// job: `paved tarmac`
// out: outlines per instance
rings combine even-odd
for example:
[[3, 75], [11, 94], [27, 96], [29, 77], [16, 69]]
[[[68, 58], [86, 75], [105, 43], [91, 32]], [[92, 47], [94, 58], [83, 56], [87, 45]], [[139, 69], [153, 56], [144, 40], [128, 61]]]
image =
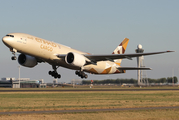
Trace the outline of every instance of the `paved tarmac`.
[[115, 111], [119, 111], [134, 110], [132, 111], [137, 110], [150, 110], [165, 109], [179, 109], [179, 106], [172, 106], [170, 107], [151, 107], [135, 108], [121, 108], [105, 109], [92, 109], [76, 110], [58, 110], [42, 111], [25, 111], [9, 112], [0, 112], [0, 115], [4, 115], [17, 114], [45, 114], [49, 113], [47, 114], [58, 113], [76, 113], [91, 112], [103, 112], [107, 111], [105, 112]]

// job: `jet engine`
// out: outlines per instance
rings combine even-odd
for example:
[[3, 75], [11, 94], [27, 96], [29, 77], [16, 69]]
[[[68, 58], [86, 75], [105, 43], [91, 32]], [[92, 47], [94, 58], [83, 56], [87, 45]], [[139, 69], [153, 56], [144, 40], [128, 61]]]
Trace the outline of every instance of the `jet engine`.
[[28, 67], [33, 67], [37, 65], [37, 61], [36, 58], [28, 55], [22, 54], [20, 54], [18, 58], [18, 63], [23, 66]]
[[81, 67], [85, 65], [86, 63], [86, 59], [83, 55], [76, 53], [70, 52], [66, 55], [65, 59], [66, 63], [74, 66]]

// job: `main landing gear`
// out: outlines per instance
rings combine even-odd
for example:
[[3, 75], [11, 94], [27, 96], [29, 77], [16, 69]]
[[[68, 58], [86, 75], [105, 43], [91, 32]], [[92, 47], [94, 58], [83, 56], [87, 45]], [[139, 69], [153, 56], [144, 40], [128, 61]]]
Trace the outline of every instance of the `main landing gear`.
[[52, 66], [54, 71], [49, 71], [49, 75], [53, 76], [55, 79], [58, 78], [60, 79], [61, 77], [61, 75], [57, 73], [57, 68], [59, 67], [57, 67], [53, 65], [54, 66]]
[[86, 74], [82, 71], [76, 71], [75, 74], [82, 78], [88, 78], [88, 75]]

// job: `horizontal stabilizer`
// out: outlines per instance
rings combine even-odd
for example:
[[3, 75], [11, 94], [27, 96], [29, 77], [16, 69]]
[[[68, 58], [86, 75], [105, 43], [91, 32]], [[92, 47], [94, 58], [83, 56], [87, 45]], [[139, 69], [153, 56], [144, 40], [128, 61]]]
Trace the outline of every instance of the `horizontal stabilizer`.
[[136, 67], [119, 67], [116, 69], [121, 70], [151, 70], [151, 68], [147, 68], [143, 67], [140, 68]]

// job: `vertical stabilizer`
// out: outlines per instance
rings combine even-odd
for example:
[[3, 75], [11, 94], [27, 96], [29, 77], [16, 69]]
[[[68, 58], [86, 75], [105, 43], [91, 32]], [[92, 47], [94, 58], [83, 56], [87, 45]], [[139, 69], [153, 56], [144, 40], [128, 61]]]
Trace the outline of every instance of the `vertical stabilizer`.
[[[124, 38], [124, 40], [120, 43], [119, 47], [118, 45], [117, 47], [113, 52], [112, 54], [124, 54], [128, 44], [129, 40], [128, 38]], [[120, 65], [122, 61], [122, 59], [117, 59], [115, 60], [114, 60], [116, 64], [120, 66]]]

